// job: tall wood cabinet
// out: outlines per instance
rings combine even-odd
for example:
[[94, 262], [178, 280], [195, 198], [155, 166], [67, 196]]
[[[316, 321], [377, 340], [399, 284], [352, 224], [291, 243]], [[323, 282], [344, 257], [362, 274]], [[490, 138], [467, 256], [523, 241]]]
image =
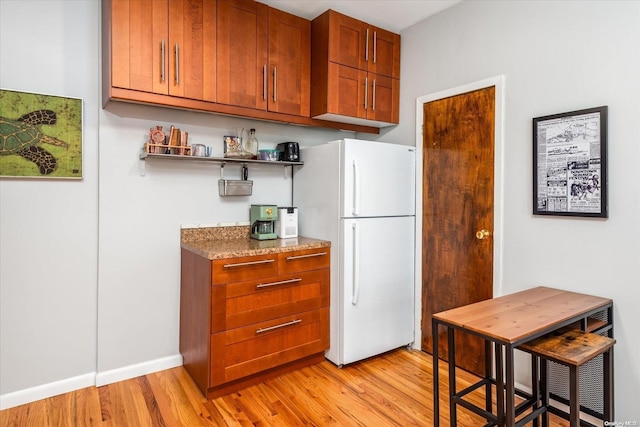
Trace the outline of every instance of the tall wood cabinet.
[[359, 124], [375, 123], [380, 126], [397, 124], [399, 120], [400, 36], [331, 10], [329, 10], [312, 21], [312, 95], [311, 116], [318, 119], [333, 120]]
[[106, 73], [111, 76], [110, 87], [115, 88], [135, 90], [141, 92], [142, 101], [146, 99], [143, 93], [168, 95], [206, 101], [216, 101], [216, 0], [108, 0], [103, 3], [103, 12], [109, 17], [107, 25], [111, 32], [110, 44], [107, 48], [109, 55], [105, 55]]
[[324, 360], [324, 352], [329, 348], [330, 248], [325, 247], [259, 255], [210, 260], [186, 249], [182, 248], [180, 311], [180, 348], [185, 367], [205, 396], [210, 398], [233, 391], [289, 370]]
[[273, 112], [309, 117], [310, 77], [310, 21], [269, 7], [261, 3], [247, 0], [225, 0], [218, 3], [218, 61], [217, 80], [219, 91], [218, 102], [231, 105]]

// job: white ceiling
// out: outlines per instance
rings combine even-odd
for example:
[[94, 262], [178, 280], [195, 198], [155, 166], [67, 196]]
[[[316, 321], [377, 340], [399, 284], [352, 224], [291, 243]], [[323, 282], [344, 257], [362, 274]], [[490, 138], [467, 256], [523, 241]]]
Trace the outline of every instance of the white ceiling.
[[270, 6], [290, 13], [311, 20], [327, 10], [331, 9], [366, 22], [375, 26], [394, 32], [399, 32], [426, 18], [458, 3], [463, 0], [256, 0]]

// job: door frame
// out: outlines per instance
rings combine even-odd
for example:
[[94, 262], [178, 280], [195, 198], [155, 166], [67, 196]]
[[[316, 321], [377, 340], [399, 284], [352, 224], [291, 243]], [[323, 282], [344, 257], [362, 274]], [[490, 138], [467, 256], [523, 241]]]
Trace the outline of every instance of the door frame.
[[413, 348], [421, 350], [422, 332], [421, 328], [422, 312], [422, 204], [423, 158], [422, 138], [423, 116], [423, 104], [433, 101], [489, 87], [495, 86], [495, 103], [494, 162], [494, 193], [493, 256], [493, 293], [495, 297], [501, 295], [503, 287], [503, 249], [504, 171], [504, 132], [505, 78], [503, 74], [419, 97], [416, 100], [416, 124], [415, 135], [416, 157], [416, 219], [415, 224], [416, 230], [415, 253], [415, 316]]

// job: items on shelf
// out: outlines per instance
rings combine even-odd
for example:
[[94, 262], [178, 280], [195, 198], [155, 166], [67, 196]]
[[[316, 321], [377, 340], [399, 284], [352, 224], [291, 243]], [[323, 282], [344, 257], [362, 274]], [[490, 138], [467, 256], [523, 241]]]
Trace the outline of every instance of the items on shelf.
[[226, 135], [223, 137], [224, 149], [224, 158], [258, 159], [258, 141], [255, 135], [255, 129], [251, 128], [248, 138], [243, 143], [244, 128], [236, 128], [235, 131], [236, 135]]
[[183, 131], [173, 125], [170, 126], [169, 135], [166, 135], [163, 131], [163, 126], [158, 125], [156, 128], [150, 128], [149, 142], [145, 143], [145, 153], [156, 154], [192, 155], [192, 148], [188, 143], [188, 131]]

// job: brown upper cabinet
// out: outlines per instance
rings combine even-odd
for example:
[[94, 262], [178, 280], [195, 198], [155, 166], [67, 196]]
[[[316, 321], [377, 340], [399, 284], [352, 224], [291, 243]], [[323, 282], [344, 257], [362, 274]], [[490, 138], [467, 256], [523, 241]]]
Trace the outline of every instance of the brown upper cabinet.
[[398, 124], [399, 118], [400, 36], [331, 10], [329, 10], [312, 21], [312, 95], [311, 116], [315, 118], [357, 124], [367, 124], [380, 127]]
[[111, 0], [104, 3], [111, 16], [111, 29], [110, 50], [111, 68], [106, 71], [111, 73], [111, 86], [115, 88], [128, 89], [151, 94], [160, 94], [209, 101], [216, 101], [216, 0]]
[[[324, 127], [379, 134], [379, 128], [368, 122], [358, 123], [322, 120], [311, 118], [311, 22], [252, 0], [102, 0], [103, 62], [103, 103], [113, 100], [140, 103], [308, 126]], [[384, 51], [381, 33], [377, 32], [370, 43], [370, 50], [377, 46], [377, 68]]]
[[309, 117], [310, 77], [310, 21], [267, 6], [254, 1], [240, 0], [225, 0], [218, 3], [218, 61], [217, 80], [219, 93], [218, 98], [219, 103], [273, 112]]
[[328, 32], [328, 36], [322, 36], [320, 40], [327, 39], [328, 61], [348, 66], [380, 75], [400, 79], [400, 35], [370, 25], [364, 22], [329, 9], [313, 21], [314, 29], [314, 43], [316, 39], [316, 34], [323, 31]]

